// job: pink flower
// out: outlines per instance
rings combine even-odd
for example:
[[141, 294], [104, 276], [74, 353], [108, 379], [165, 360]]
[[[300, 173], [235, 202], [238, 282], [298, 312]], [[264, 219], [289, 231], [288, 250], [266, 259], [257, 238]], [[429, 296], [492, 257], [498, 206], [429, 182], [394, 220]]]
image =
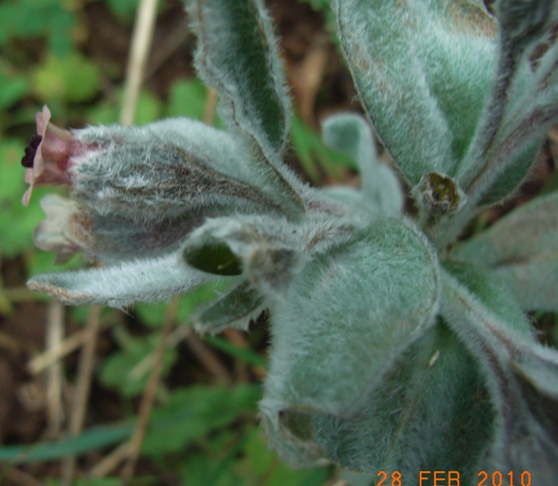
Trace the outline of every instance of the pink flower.
[[45, 104], [42, 111], [36, 114], [37, 134], [33, 136], [21, 162], [26, 169], [25, 176], [25, 181], [29, 186], [22, 199], [22, 204], [27, 207], [34, 186], [52, 184], [59, 184], [71, 182], [68, 170], [72, 156], [81, 151], [82, 144], [74, 140], [71, 132], [57, 127], [50, 123], [51, 113]]

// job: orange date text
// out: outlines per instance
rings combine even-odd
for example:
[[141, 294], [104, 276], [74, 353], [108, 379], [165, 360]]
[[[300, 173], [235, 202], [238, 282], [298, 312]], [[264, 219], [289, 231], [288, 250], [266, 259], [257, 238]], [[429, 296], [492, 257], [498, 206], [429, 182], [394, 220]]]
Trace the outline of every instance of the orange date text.
[[491, 473], [484, 471], [480, 471], [478, 474], [478, 481], [477, 486], [531, 486], [531, 475], [528, 471], [524, 471], [520, 474], [515, 473], [512, 471], [505, 473], [499, 471], [495, 471]]
[[432, 471], [426, 470], [420, 470], [419, 473], [419, 486], [427, 485], [438, 486], [460, 486], [460, 475], [459, 471], [446, 471], [436, 470]]

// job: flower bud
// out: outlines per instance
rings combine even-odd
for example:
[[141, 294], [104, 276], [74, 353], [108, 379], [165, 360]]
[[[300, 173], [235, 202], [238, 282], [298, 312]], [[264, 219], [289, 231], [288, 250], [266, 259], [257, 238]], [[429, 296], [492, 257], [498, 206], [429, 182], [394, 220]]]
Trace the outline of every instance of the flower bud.
[[250, 173], [242, 156], [242, 151], [231, 135], [192, 120], [182, 119], [169, 119], [139, 127], [108, 126], [92, 127], [69, 131], [50, 124], [50, 112], [46, 106], [37, 115], [37, 135], [33, 137], [22, 160], [26, 170], [25, 180], [31, 185], [23, 197], [23, 205], [28, 204], [32, 189], [36, 185], [68, 183], [72, 202], [50, 197], [42, 203], [48, 219], [36, 229], [35, 239], [39, 247], [57, 252], [59, 260], [63, 260], [80, 248], [95, 259], [107, 262], [124, 259], [158, 256], [177, 249], [184, 238], [207, 218], [240, 213], [283, 213], [282, 209], [257, 187], [257, 176]]
[[27, 207], [34, 185], [60, 184], [69, 182], [68, 169], [70, 165], [70, 160], [84, 149], [77, 141], [73, 139], [70, 131], [59, 128], [50, 123], [51, 113], [45, 105], [40, 113], [36, 114], [37, 134], [32, 137], [21, 162], [26, 169], [25, 176], [25, 181], [29, 186], [22, 199], [22, 204]]

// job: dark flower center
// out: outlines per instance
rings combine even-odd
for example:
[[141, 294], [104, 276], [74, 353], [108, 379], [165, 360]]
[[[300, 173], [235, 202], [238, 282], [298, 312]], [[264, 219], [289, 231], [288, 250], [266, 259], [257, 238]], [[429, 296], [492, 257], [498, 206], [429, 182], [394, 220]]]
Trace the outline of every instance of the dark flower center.
[[28, 146], [25, 148], [24, 155], [21, 160], [22, 166], [28, 168], [33, 168], [34, 160], [36, 153], [38, 147], [42, 140], [42, 136], [34, 134], [31, 138]]

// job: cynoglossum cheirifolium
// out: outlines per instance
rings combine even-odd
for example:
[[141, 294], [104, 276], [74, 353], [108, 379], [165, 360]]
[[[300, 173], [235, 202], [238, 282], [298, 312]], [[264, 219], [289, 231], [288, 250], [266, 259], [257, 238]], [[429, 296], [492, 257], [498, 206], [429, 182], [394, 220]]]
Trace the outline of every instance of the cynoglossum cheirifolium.
[[[462, 484], [473, 484], [479, 470], [531, 475], [533, 485], [552, 485], [558, 474], [558, 358], [556, 352], [538, 344], [524, 312], [535, 310], [558, 312], [558, 196], [552, 192], [516, 209], [483, 233], [459, 242], [463, 229], [482, 209], [511, 196], [528, 174], [546, 131], [558, 118], [557, 45], [558, 6], [555, 0], [500, 0], [487, 6], [478, 0], [333, 0], [340, 42], [367, 118], [343, 112], [324, 121], [323, 134], [326, 144], [352, 158], [361, 170], [361, 188], [311, 188], [300, 181], [282, 162], [288, 142], [291, 108], [271, 20], [261, 0], [193, 0], [187, 3], [191, 26], [197, 37], [196, 65], [199, 75], [219, 93], [219, 110], [227, 130], [218, 130], [188, 119], [170, 119], [139, 127], [93, 127], [68, 131], [52, 126], [47, 107], [37, 115], [37, 132], [23, 158], [29, 190], [23, 198], [27, 205], [33, 185], [62, 183], [70, 185], [69, 199], [51, 195], [41, 200], [48, 217], [35, 232], [36, 245], [56, 253], [61, 261], [80, 250], [104, 266], [81, 271], [33, 276], [27, 285], [70, 304], [103, 303], [121, 308], [137, 301], [163, 300], [212, 280], [229, 281], [230, 291], [196, 314], [197, 329], [215, 333], [227, 327], [247, 328], [249, 320], [266, 307], [271, 315], [270, 367], [259, 409], [272, 446], [293, 466], [308, 466], [324, 458], [363, 472], [400, 471], [403, 478], [416, 478], [419, 470], [460, 470]], [[371, 125], [394, 159], [396, 172], [377, 160]], [[400, 178], [410, 190], [418, 215], [405, 215]]]

